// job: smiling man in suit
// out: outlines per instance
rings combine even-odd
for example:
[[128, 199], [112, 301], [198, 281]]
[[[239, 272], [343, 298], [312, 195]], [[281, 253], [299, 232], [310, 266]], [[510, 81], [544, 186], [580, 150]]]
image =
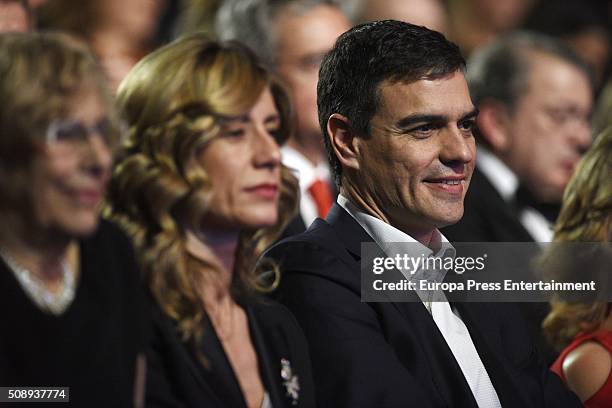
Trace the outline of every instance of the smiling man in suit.
[[372, 302], [362, 302], [360, 282], [361, 242], [371, 242], [384, 249], [390, 241], [416, 245], [428, 256], [437, 256], [449, 245], [437, 229], [457, 222], [463, 214], [463, 201], [474, 167], [476, 150], [472, 131], [477, 112], [471, 100], [464, 76], [465, 63], [457, 47], [435, 31], [405, 23], [390, 20], [359, 25], [342, 35], [322, 63], [318, 87], [319, 118], [331, 168], [341, 195], [325, 220], [317, 219], [305, 233], [290, 238], [274, 246], [267, 254], [276, 260], [284, 273], [278, 296], [295, 314], [309, 340], [319, 407], [549, 407], [580, 406], [578, 401], [545, 366], [540, 364], [518, 313], [511, 305], [437, 302]]

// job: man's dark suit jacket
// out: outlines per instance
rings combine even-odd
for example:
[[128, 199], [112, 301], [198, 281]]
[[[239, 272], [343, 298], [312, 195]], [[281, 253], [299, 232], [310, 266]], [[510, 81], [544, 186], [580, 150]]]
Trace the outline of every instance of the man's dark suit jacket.
[[[360, 301], [360, 243], [374, 241], [346, 211], [336, 204], [332, 209], [326, 220], [317, 219], [306, 232], [283, 241], [272, 248], [267, 254], [279, 262], [283, 275], [278, 297], [294, 314], [303, 328], [309, 342], [318, 407], [346, 407], [391, 408], [412, 406], [419, 407], [477, 407], [476, 402], [454, 357], [432, 318], [422, 303], [365, 303]], [[578, 399], [562, 385], [561, 380], [540, 363], [519, 315], [513, 305], [464, 303], [454, 305], [467, 327], [504, 408], [511, 407], [580, 407]]]
[[279, 240], [293, 236], [301, 233], [305, 231], [307, 227], [305, 224], [301, 214], [298, 213], [298, 215], [294, 217], [284, 230]]
[[[463, 218], [457, 223], [451, 226], [443, 228], [441, 232], [452, 242], [534, 242], [533, 238], [523, 226], [519, 220], [517, 210], [507, 203], [483, 173], [476, 168], [465, 198]], [[541, 324], [550, 310], [548, 303], [522, 303], [518, 306], [527, 323], [528, 330], [535, 341], [543, 359], [550, 364], [555, 360], [558, 354], [547, 342], [543, 334]], [[530, 268], [529, 260], [525, 259], [525, 268]]]
[[[229, 408], [246, 406], [238, 381], [212, 326], [206, 318], [200, 353], [207, 362], [207, 368], [201, 363], [192, 348], [181, 340], [175, 323], [151, 300], [151, 306], [153, 317], [153, 334], [147, 353], [147, 367], [146, 406], [154, 408], [159, 407], [208, 407]], [[261, 378], [274, 408], [291, 407], [314, 407], [314, 390], [307, 343], [300, 328], [291, 314], [286, 308], [271, 300], [254, 299], [240, 302], [248, 317], [251, 340], [257, 354]], [[297, 404], [293, 405], [294, 399], [288, 396], [281, 373], [283, 366], [280, 359], [289, 360], [293, 376], [297, 376], [300, 388]]]

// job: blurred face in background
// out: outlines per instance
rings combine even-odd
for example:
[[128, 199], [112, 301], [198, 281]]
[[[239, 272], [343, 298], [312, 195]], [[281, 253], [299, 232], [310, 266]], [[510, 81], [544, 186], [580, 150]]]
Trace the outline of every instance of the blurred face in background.
[[424, 26], [428, 28], [439, 32], [446, 33], [447, 29], [446, 16], [446, 11], [441, 0], [369, 0], [365, 2], [362, 12], [362, 21], [369, 21], [393, 19]]
[[18, 0], [0, 0], [0, 32], [26, 32], [29, 28], [29, 21], [28, 14], [22, 3]]
[[458, 4], [464, 3], [473, 13], [477, 15], [480, 21], [490, 29], [503, 31], [518, 27], [522, 22], [535, 0], [459, 0]]
[[197, 160], [207, 174], [212, 184], [212, 198], [209, 205], [210, 211], [202, 222], [207, 229], [252, 229], [274, 225], [278, 218], [278, 202], [280, 190], [280, 150], [275, 135], [282, 123], [269, 88], [265, 88], [254, 106], [242, 115], [229, 119], [223, 124], [221, 133], [203, 148], [197, 155]]
[[288, 86], [297, 120], [297, 137], [313, 137], [321, 139], [316, 100], [316, 91], [319, 67], [323, 57], [332, 47], [339, 35], [348, 30], [351, 26], [347, 18], [338, 8], [326, 5], [320, 5], [304, 14], [299, 14], [288, 8], [282, 11], [276, 20], [275, 36], [277, 41], [277, 72]]
[[508, 132], [509, 143], [505, 152], [508, 164], [535, 196], [544, 202], [559, 202], [576, 165], [582, 154], [591, 144], [590, 116], [592, 107], [592, 90], [588, 79], [584, 73], [571, 64], [551, 55], [530, 51], [529, 62], [528, 89], [519, 97], [514, 112], [509, 115]]
[[107, 37], [103, 34], [98, 37], [94, 35], [92, 47], [100, 59], [112, 90], [116, 90], [122, 80], [137, 61], [148, 52], [157, 32], [160, 15], [163, 11], [167, 0], [93, 0], [96, 19], [96, 24], [93, 32], [112, 34]]
[[101, 29], [106, 29], [110, 24], [114, 27], [120, 27], [126, 38], [129, 43], [145, 44], [156, 34], [158, 19], [166, 4], [166, 0], [95, 0], [99, 23]]
[[76, 237], [93, 233], [98, 223], [98, 207], [103, 197], [111, 169], [112, 157], [108, 141], [110, 128], [104, 103], [93, 87], [84, 87], [70, 99], [68, 113], [65, 117], [58, 118], [49, 125], [45, 141], [41, 146], [40, 152], [34, 160], [32, 178], [33, 218], [38, 227], [47, 230], [53, 230], [68, 236]]

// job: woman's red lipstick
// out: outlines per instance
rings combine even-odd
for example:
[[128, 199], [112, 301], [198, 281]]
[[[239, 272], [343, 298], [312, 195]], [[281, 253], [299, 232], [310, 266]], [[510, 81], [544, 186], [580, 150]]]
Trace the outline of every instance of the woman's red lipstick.
[[244, 190], [246, 191], [255, 194], [263, 198], [268, 199], [275, 199], [278, 194], [278, 184], [272, 183], [264, 183], [249, 187]]

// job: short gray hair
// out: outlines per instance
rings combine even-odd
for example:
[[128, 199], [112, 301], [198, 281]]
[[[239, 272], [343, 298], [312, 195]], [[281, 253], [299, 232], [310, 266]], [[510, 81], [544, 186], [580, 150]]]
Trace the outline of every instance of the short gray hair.
[[343, 2], [342, 7], [339, 0], [225, 0], [217, 12], [215, 24], [216, 34], [220, 40], [237, 40], [251, 48], [268, 67], [273, 68], [276, 61], [276, 51], [278, 40], [275, 36], [274, 28], [277, 16], [287, 8], [298, 14], [303, 14], [320, 5], [330, 5], [338, 8], [349, 15], [349, 10], [345, 6], [351, 7], [352, 2]]
[[494, 100], [502, 103], [508, 110], [513, 111], [520, 95], [527, 90], [530, 65], [525, 51], [534, 51], [549, 54], [569, 63], [583, 72], [593, 87], [593, 75], [588, 65], [574, 52], [568, 47], [554, 38], [546, 35], [525, 31], [518, 31], [503, 36], [477, 51], [469, 60], [467, 66], [466, 76], [473, 102], [477, 105], [486, 100]]

